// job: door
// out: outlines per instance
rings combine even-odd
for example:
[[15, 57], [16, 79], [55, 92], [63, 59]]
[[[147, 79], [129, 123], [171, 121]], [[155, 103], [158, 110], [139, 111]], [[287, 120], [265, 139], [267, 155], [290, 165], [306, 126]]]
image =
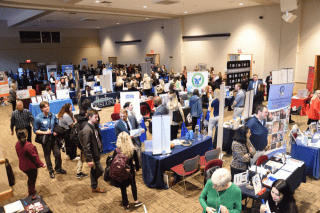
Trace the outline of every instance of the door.
[[114, 64], [112, 65], [117, 65], [118, 64], [117, 61], [117, 57], [108, 57], [108, 62]]
[[160, 65], [160, 54], [154, 54], [148, 53], [150, 54], [146, 54], [146, 57], [154, 57], [154, 64], [156, 64]]

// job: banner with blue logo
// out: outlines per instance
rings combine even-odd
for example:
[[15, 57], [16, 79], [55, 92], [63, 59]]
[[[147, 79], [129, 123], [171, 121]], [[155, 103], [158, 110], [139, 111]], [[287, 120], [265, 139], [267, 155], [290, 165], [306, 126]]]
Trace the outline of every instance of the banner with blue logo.
[[64, 75], [64, 73], [67, 73], [68, 77], [71, 72], [74, 78], [73, 67], [73, 65], [61, 65], [62, 69], [62, 75]]
[[267, 148], [272, 149], [279, 148], [286, 144], [286, 140], [284, 140], [286, 134], [288, 130], [289, 124], [290, 112], [291, 102], [294, 84], [293, 83], [289, 84], [270, 85], [269, 95], [268, 100], [268, 115], [266, 121], [266, 127], [268, 130], [268, 144]]
[[194, 89], [198, 89], [201, 94], [201, 90], [208, 86], [208, 72], [206, 71], [204, 72], [188, 72], [187, 75], [187, 91], [188, 93], [192, 93]]

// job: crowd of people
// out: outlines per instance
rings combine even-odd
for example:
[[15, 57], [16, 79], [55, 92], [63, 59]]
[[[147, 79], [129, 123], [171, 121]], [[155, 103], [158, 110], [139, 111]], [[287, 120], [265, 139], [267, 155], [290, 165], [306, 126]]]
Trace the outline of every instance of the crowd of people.
[[[86, 161], [90, 169], [90, 177], [92, 193], [103, 193], [107, 191], [98, 187], [98, 180], [103, 174], [105, 170], [100, 161], [100, 156], [103, 151], [102, 139], [99, 127], [100, 118], [98, 112], [91, 108], [91, 103], [89, 99], [85, 99], [82, 104], [78, 115], [72, 115], [72, 104], [65, 104], [57, 115], [50, 112], [49, 102], [45, 101], [40, 103], [41, 113], [34, 117], [29, 110], [23, 108], [23, 102], [16, 99], [16, 86], [12, 82], [10, 92], [10, 100], [13, 105], [13, 112], [11, 118], [11, 134], [14, 135], [14, 127], [18, 139], [16, 149], [19, 160], [19, 168], [28, 176], [28, 193], [34, 200], [36, 194], [35, 185], [37, 177], [37, 169], [41, 167], [47, 168], [50, 178], [54, 179], [56, 174], [64, 174], [68, 173], [62, 167], [61, 151], [65, 151], [70, 160], [78, 160], [76, 178], [84, 178], [88, 176], [82, 172], [83, 165]], [[211, 178], [205, 185], [199, 199], [204, 212], [216, 212], [220, 209], [221, 213], [236, 212], [241, 212], [242, 206], [241, 202], [242, 198], [240, 188], [233, 183], [233, 175], [246, 171], [249, 165], [254, 164], [258, 157], [264, 154], [268, 144], [266, 122], [268, 111], [267, 107], [262, 105], [264, 84], [259, 81], [257, 75], [253, 75], [253, 81], [248, 83], [248, 77], [244, 76], [241, 82], [235, 85], [236, 96], [231, 106], [234, 111], [233, 116], [235, 118], [242, 114], [245, 100], [245, 90], [254, 90], [253, 117], [237, 130], [233, 139], [232, 148], [232, 154], [233, 158], [230, 167], [231, 172], [224, 168], [219, 169], [214, 172]], [[141, 74], [139, 66], [131, 65], [122, 67], [116, 67], [113, 72], [113, 79], [115, 83], [115, 91], [122, 91], [125, 86], [132, 91], [139, 91], [147, 96], [154, 96], [153, 101], [154, 105], [153, 116], [160, 115], [170, 115], [171, 140], [177, 139], [179, 129], [186, 120], [178, 92], [186, 90], [187, 76], [187, 70], [185, 66], [181, 74], [177, 74], [172, 70], [168, 73], [164, 66], [153, 66], [151, 76]], [[137, 120], [132, 103], [126, 102], [119, 113], [120, 120], [115, 123], [116, 144], [117, 148], [113, 153], [112, 159], [126, 159], [126, 171], [129, 177], [123, 181], [114, 180], [114, 184], [121, 189], [122, 205], [126, 210], [130, 210], [126, 187], [131, 184], [135, 207], [141, 206], [142, 202], [138, 201], [135, 174], [141, 167], [142, 162], [141, 155], [141, 143], [140, 138], [130, 136], [130, 130], [141, 129], [141, 125]], [[216, 76], [211, 70], [208, 87], [201, 91], [195, 89], [190, 99], [192, 122], [192, 131], [196, 128], [197, 122], [204, 110], [208, 110], [210, 117], [208, 121], [208, 135], [212, 136], [213, 129], [217, 125], [219, 118], [220, 88], [221, 83], [227, 78], [219, 72]], [[252, 212], [266, 212], [266, 206], [260, 200], [268, 200], [271, 212], [297, 212], [294, 198], [287, 182], [280, 179], [273, 183], [271, 191], [263, 194], [252, 208]], [[311, 100], [309, 119], [310, 123], [319, 120], [320, 91], [316, 91]], [[72, 76], [61, 77], [57, 86], [60, 90], [66, 88], [75, 83]], [[36, 136], [35, 141], [42, 145], [45, 163], [41, 162], [37, 151], [31, 140], [32, 130]], [[158, 94], [164, 93], [163, 81], [168, 77], [169, 84], [168, 100], [165, 104]], [[57, 81], [52, 74], [49, 79], [53, 91]], [[267, 79], [267, 88], [272, 84], [271, 72]], [[52, 153], [55, 160], [54, 169], [51, 159]], [[177, 113], [181, 114], [181, 119], [177, 120]], [[32, 157], [26, 159], [26, 153]], [[153, 87], [159, 92], [152, 92]], [[149, 121], [152, 125], [152, 116]], [[76, 156], [79, 151], [81, 156]]]

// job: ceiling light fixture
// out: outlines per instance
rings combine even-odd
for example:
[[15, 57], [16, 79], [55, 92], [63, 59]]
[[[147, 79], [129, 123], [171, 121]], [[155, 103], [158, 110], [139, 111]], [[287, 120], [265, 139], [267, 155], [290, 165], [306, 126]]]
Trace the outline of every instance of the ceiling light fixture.
[[118, 22], [117, 24], [119, 24]]
[[186, 10], [184, 13], [188, 13]]
[[148, 19], [150, 18], [145, 18]]
[[147, 6], [143, 6], [143, 8], [147, 8]]
[[101, 2], [97, 0], [94, 2], [98, 3]]
[[240, 3], [238, 4], [242, 6], [243, 4], [244, 3]]
[[97, 28], [99, 28], [98, 26]]

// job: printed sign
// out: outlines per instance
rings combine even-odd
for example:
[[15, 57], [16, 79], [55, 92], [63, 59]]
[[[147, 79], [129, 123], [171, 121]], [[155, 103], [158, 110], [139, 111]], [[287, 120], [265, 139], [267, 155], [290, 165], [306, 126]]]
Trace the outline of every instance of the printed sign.
[[309, 66], [308, 77], [306, 89], [308, 89], [309, 92], [312, 92], [313, 91], [314, 81], [315, 76], [314, 73], [314, 67]]
[[204, 89], [208, 84], [208, 72], [206, 71], [204, 72], [188, 72], [187, 75], [187, 89], [188, 93], [192, 93], [194, 89], [198, 89], [200, 93], [202, 89]]

